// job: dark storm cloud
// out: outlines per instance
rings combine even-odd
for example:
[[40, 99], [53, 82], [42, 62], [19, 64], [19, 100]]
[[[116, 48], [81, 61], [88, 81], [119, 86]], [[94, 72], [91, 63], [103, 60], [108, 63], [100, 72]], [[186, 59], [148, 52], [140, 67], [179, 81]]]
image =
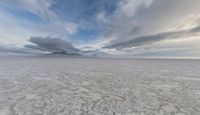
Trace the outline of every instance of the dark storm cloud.
[[61, 52], [67, 54], [79, 54], [80, 52], [80, 50], [74, 47], [72, 44], [65, 41], [61, 39], [57, 38], [45, 37], [47, 38], [39, 37], [32, 37], [28, 40], [32, 43], [36, 45], [25, 45], [26, 48], [29, 48], [34, 50], [45, 51], [54, 53], [57, 52]]
[[200, 32], [200, 26], [198, 26], [193, 28], [192, 27], [191, 32]]
[[124, 41], [126, 42], [114, 43], [108, 43], [110, 44], [106, 46], [103, 48], [113, 49], [113, 48], [117, 49], [121, 49], [131, 47], [138, 47], [152, 44], [159, 41], [167, 39], [176, 38], [176, 37], [179, 38], [183, 36], [183, 37], [185, 36], [194, 34], [200, 32], [200, 26], [198, 26], [187, 30], [177, 31], [165, 32], [152, 35], [143, 36], [134, 38], [130, 40]]

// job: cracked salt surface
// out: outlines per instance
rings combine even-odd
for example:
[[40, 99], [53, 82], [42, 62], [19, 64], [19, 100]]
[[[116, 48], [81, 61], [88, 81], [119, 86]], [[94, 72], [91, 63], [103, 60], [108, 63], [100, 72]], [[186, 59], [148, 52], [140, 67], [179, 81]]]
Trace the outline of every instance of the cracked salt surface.
[[200, 115], [200, 60], [134, 60], [112, 59], [79, 58], [43, 57], [14, 57], [10, 58], [0, 57], [0, 115]]

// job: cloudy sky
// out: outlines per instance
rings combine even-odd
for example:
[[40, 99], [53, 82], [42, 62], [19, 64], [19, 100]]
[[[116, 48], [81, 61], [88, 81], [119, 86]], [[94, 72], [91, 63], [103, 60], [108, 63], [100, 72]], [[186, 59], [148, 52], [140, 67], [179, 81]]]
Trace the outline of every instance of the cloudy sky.
[[69, 54], [94, 55], [103, 56], [142, 57], [200, 57], [200, 0], [0, 0], [0, 55], [9, 54], [36, 54], [58, 52], [63, 52]]

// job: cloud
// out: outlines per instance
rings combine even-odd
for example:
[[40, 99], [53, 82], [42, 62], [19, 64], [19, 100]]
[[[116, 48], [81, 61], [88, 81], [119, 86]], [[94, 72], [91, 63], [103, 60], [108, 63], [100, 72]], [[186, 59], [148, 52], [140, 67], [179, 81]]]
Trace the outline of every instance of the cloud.
[[21, 54], [27, 53], [31, 53], [24, 50], [24, 49], [13, 47], [6, 47], [0, 46], [0, 52], [3, 53], [1, 52], [12, 53], [23, 53]]
[[[0, 32], [1, 30], [0, 37], [0, 43], [3, 44], [14, 44], [20, 46], [21, 46], [26, 43], [27, 37], [30, 37], [27, 35], [31, 32], [27, 29], [23, 28], [21, 24], [19, 22], [18, 23], [19, 19], [17, 19], [9, 13], [8, 12], [4, 12], [4, 11], [0, 9]], [[23, 22], [24, 20], [19, 20], [22, 21]]]
[[[94, 0], [76, 0], [78, 1], [70, 0], [63, 0], [59, 1], [53, 0], [15, 0], [11, 1], [7, 0], [0, 0], [0, 29], [2, 32], [0, 35], [0, 42], [7, 44], [14, 44], [19, 47], [24, 46], [28, 49], [44, 52], [51, 52], [80, 53], [85, 54], [83, 53], [95, 54], [100, 52], [118, 54], [122, 52], [128, 53], [133, 52], [151, 54], [143, 47], [150, 46], [154, 49], [159, 49], [158, 45], [160, 42], [171, 41], [178, 39], [177, 41], [183, 44], [188, 44], [183, 39], [199, 36], [200, 28], [200, 17], [199, 13], [200, 9], [200, 0], [122, 0], [102, 0], [98, 1]], [[45, 37], [47, 38], [39, 37], [33, 37], [28, 41], [31, 36], [49, 36], [47, 35], [60, 36], [67, 41], [71, 41], [69, 43], [63, 40], [58, 38]], [[187, 50], [187, 52], [191, 52], [196, 48], [192, 45], [186, 45], [191, 50]], [[169, 50], [179, 49], [181, 47], [173, 42], [169, 44], [177, 47]], [[156, 54], [161, 54], [158, 50], [154, 50]], [[166, 42], [165, 47], [170, 47]], [[80, 49], [83, 47], [89, 47], [91, 48]], [[27, 42], [32, 42], [28, 46]], [[162, 53], [162, 54], [166, 53], [164, 49]], [[125, 52], [126, 48], [130, 51]]]
[[[38, 35], [41, 36], [45, 36], [50, 35], [59, 36], [64, 33], [66, 33], [65, 28], [65, 23], [67, 22], [63, 22], [56, 18], [52, 11], [49, 8], [51, 4], [51, 0], [37, 1], [39, 0], [16, 0], [10, 1], [6, 0], [2, 0], [1, 2], [0, 0], [0, 32], [1, 30], [0, 37], [0, 43], [8, 44], [12, 44], [16, 45], [20, 47], [26, 44], [27, 44], [29, 37]], [[59, 24], [56, 23], [59, 22]]]
[[76, 33], [78, 28], [78, 24], [74, 23], [69, 23], [71, 22], [67, 23], [65, 26], [65, 30], [69, 33], [67, 34], [71, 34], [69, 35]]
[[34, 44], [35, 45], [25, 45], [26, 48], [29, 48], [35, 50], [50, 52], [55, 53], [59, 52], [57, 53], [73, 54], [79, 54], [80, 52], [80, 50], [74, 47], [72, 44], [65, 41], [61, 39], [57, 38], [45, 37], [47, 38], [39, 37], [31, 37], [29, 40], [30, 42]]
[[[159, 42], [168, 40], [171, 41], [178, 39], [178, 43], [179, 42], [183, 44], [187, 44], [187, 42], [181, 39], [189, 39], [195, 36], [199, 36], [200, 28], [199, 24], [200, 20], [200, 14], [199, 16], [200, 6], [199, 8], [200, 1], [194, 0], [189, 1], [185, 0], [180, 1], [178, 0], [125, 0], [120, 2], [116, 11], [113, 16], [106, 16], [101, 14], [97, 19], [101, 22], [104, 28], [105, 32], [103, 39], [109, 42], [102, 47], [102, 49], [114, 50], [111, 53], [117, 52], [121, 52], [121, 54], [128, 54], [136, 52], [147, 53], [145, 54], [151, 55], [148, 50], [142, 48], [149, 45], [155, 49], [159, 48], [157, 45]], [[197, 48], [191, 45], [186, 47], [190, 49], [183, 53], [190, 55], [192, 51], [191, 49], [195, 50]], [[173, 55], [174, 53], [172, 50], [171, 54], [163, 50], [162, 54], [166, 53], [166, 55]], [[180, 46], [176, 46], [175, 42], [170, 43], [179, 50]], [[153, 55], [157, 53], [161, 54], [161, 52], [156, 52], [156, 49]], [[123, 51], [126, 49], [131, 49], [127, 52]], [[162, 45], [167, 47], [167, 43]], [[169, 49], [174, 50], [175, 49]]]
[[10, 1], [6, 0], [5, 0], [0, 1], [4, 4], [4, 6], [10, 7], [8, 8], [13, 7], [15, 9], [25, 10], [26, 11], [34, 14], [40, 17], [41, 18], [51, 20], [52, 18], [56, 18], [56, 16], [50, 9], [51, 5], [53, 4], [53, 0], [14, 0]]
[[112, 43], [112, 41], [108, 44], [110, 45], [104, 46], [104, 48], [108, 48], [110, 49], [114, 48], [119, 50], [120, 49], [131, 47], [138, 47], [152, 44], [159, 41], [167, 39], [176, 38], [180, 38], [182, 35], [183, 37], [187, 35], [192, 36], [192, 34], [194, 34], [200, 32], [200, 26], [198, 26], [187, 30], [175, 31], [165, 32], [152, 35], [137, 37], [130, 40], [128, 40], [124, 42], [116, 43]]
[[[59, 36], [63, 35], [76, 33], [78, 30], [78, 24], [72, 21], [64, 20], [60, 17], [60, 15], [55, 12], [52, 8], [55, 2], [54, 0], [16, 0], [10, 1], [6, 0], [2, 0], [1, 2], [0, 0], [0, 17], [2, 17], [3, 23], [1, 20], [0, 27], [4, 26], [4, 31], [9, 31], [13, 29], [18, 31], [19, 29], [14, 29], [16, 28], [23, 28], [22, 33], [25, 34], [29, 33], [29, 36], [25, 36], [26, 38], [24, 41], [31, 36], [39, 35], [40, 36], [50, 35]], [[11, 23], [13, 23], [11, 22], [17, 23], [10, 26], [7, 25]], [[16, 34], [14, 31], [12, 35]]]
[[25, 55], [29, 55], [40, 54], [41, 52], [34, 51], [23, 47], [18, 47], [14, 45], [2, 44], [0, 42], [0, 54], [4, 55], [2, 54], [8, 54], [19, 55], [20, 54]]

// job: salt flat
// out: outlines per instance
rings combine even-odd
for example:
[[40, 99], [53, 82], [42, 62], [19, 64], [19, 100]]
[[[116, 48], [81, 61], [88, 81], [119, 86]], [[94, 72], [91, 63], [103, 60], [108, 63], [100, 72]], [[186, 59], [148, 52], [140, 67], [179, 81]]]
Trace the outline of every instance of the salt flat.
[[0, 57], [0, 115], [200, 115], [200, 60], [159, 60], [137, 59], [108, 59], [86, 58], [42, 57]]

